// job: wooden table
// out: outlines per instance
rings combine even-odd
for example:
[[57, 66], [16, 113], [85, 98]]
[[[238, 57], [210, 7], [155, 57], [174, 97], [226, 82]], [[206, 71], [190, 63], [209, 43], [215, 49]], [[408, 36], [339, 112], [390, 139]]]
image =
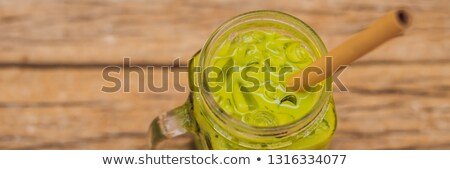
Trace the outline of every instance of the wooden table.
[[[130, 93], [105, 93], [100, 90], [103, 85], [109, 85], [101, 76], [103, 68], [109, 65], [121, 65], [124, 56], [130, 57], [132, 64], [158, 66], [154, 82], [161, 83], [161, 68], [170, 64], [175, 58], [181, 58], [182, 65], [199, 49], [213, 31], [226, 20], [240, 13], [260, 9], [280, 10], [302, 19], [317, 31], [329, 49], [333, 47], [391, 9], [399, 7], [410, 7], [415, 16], [412, 28], [403, 36], [390, 41], [350, 67], [340, 78], [351, 92], [334, 92], [338, 114], [338, 128], [330, 147], [334, 149], [450, 149], [450, 12], [450, 3], [446, 0], [420, 0], [402, 1], [376, 0], [356, 1], [352, 0], [334, 1], [267, 1], [249, 0], [244, 2], [239, 0], [210, 2], [174, 0], [140, 1], [87, 0], [71, 1], [43, 0], [25, 1], [0, 1], [0, 149], [146, 149], [146, 133], [149, 123], [156, 115], [182, 104], [187, 96], [187, 92], [177, 92], [171, 87], [168, 92], [161, 93], [149, 92], [137, 93], [137, 76], [132, 76]], [[185, 74], [180, 81], [186, 86], [187, 78]]]

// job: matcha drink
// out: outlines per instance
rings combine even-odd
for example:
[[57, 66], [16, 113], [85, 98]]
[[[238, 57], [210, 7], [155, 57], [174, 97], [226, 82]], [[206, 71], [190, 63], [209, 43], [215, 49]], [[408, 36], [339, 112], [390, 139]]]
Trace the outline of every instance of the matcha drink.
[[[312, 49], [302, 39], [293, 36], [286, 32], [268, 29], [251, 29], [244, 31], [231, 33], [218, 45], [210, 62], [212, 66], [219, 69], [213, 73], [209, 72], [208, 77], [215, 78], [216, 81], [207, 81], [208, 87], [215, 87], [214, 91], [210, 89], [213, 98], [220, 108], [232, 118], [250, 126], [259, 127], [276, 127], [291, 124], [303, 118], [310, 112], [314, 105], [320, 98], [320, 93], [308, 92], [292, 92], [286, 90], [286, 85], [281, 77], [304, 68], [314, 61], [317, 57]], [[199, 132], [197, 146], [202, 149], [251, 149], [252, 145], [240, 146], [239, 141], [231, 139], [237, 136], [246, 140], [252, 140], [251, 138], [241, 134], [226, 133], [229, 137], [219, 134], [214, 126], [210, 126], [198, 107], [194, 104], [194, 116], [198, 124]], [[331, 99], [323, 119], [316, 127], [303, 137], [292, 139], [289, 146], [276, 149], [322, 149], [326, 147], [335, 129], [335, 119], [334, 104]], [[256, 149], [272, 149], [267, 145], [257, 145], [258, 142], [264, 143], [264, 141], [253, 140]], [[193, 93], [193, 103], [201, 102], [200, 95]], [[249, 81], [249, 77], [253, 77], [255, 81]]]
[[[213, 59], [213, 66], [221, 69], [218, 76], [224, 82], [210, 82], [209, 85], [213, 87], [223, 87], [212, 93], [214, 98], [221, 108], [235, 118], [249, 125], [261, 127], [271, 127], [285, 125], [301, 118], [308, 113], [309, 109], [318, 99], [317, 93], [309, 93], [287, 92], [286, 86], [280, 77], [289, 75], [289, 73], [304, 68], [308, 65], [313, 62], [312, 53], [303, 41], [278, 32], [267, 30], [254, 30], [235, 34], [224, 41], [222, 45], [218, 48], [216, 54]], [[249, 77], [255, 78], [258, 81], [251, 82]], [[232, 72], [231, 67], [233, 68], [236, 72]]]
[[331, 85], [331, 78], [321, 82], [310, 92], [296, 92], [287, 90], [285, 78], [303, 69], [327, 53], [325, 46], [315, 32], [303, 22], [294, 17], [280, 12], [270, 11], [255, 11], [240, 15], [229, 20], [222, 25], [213, 33], [200, 51], [193, 56], [189, 63], [189, 86], [191, 90], [188, 100], [185, 104], [161, 115], [151, 123], [149, 130], [149, 146], [154, 148], [163, 141], [187, 133], [194, 135], [196, 149], [325, 149], [330, 141], [336, 128], [336, 115], [331, 91], [326, 91], [325, 87]]
[[[211, 36], [203, 47], [189, 62], [189, 84], [191, 91], [187, 102], [183, 105], [159, 116], [150, 126], [149, 133], [150, 138], [149, 145], [152, 149], [163, 140], [173, 138], [189, 132], [196, 138], [195, 143], [198, 149], [326, 149], [336, 128], [336, 113], [330, 86], [333, 72], [341, 66], [349, 64], [386, 41], [402, 34], [411, 22], [409, 13], [405, 10], [392, 10], [385, 16], [375, 21], [369, 28], [355, 35], [334, 49], [328, 52], [323, 43], [314, 31], [306, 24], [300, 20], [290, 15], [274, 11], [255, 11], [239, 15], [222, 24]], [[305, 78], [311, 68], [321, 71], [306, 80], [310, 85], [300, 84], [308, 87], [307, 92], [287, 91], [285, 78], [289, 77], [288, 82], [293, 82], [297, 77]], [[334, 58], [332, 63], [322, 57], [328, 54]], [[321, 74], [325, 72], [331, 74]]]

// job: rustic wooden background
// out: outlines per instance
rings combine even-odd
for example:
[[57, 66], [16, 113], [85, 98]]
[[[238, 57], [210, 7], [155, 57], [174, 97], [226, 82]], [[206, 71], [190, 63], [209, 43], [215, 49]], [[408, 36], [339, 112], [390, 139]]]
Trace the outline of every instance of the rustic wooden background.
[[[213, 30], [230, 17], [252, 10], [263, 9], [280, 10], [298, 17], [313, 27], [330, 49], [391, 9], [399, 7], [410, 7], [415, 16], [413, 26], [404, 36], [390, 41], [350, 67], [340, 78], [349, 87], [350, 92], [334, 92], [339, 120], [339, 126], [330, 149], [450, 149], [450, 2], [446, 0], [395, 0], [371, 0], [359, 1], [351, 0], [333, 1], [329, 0], [311, 1], [302, 0], [288, 1], [284, 0], [270, 1], [249, 0], [245, 1], [232, 0], [200, 1], [170, 0], [22, 0], [0, 0], [0, 149], [146, 149], [146, 130], [151, 120], [157, 115], [183, 103], [187, 92], [176, 92], [172, 87], [165, 93], [137, 93], [137, 76], [132, 77], [132, 93], [104, 93], [100, 91], [101, 87], [109, 84], [101, 78], [102, 69], [108, 65], [122, 63], [123, 57], [128, 56], [133, 64], [162, 66], [170, 65], [173, 59], [180, 57], [183, 64], [201, 47]], [[155, 82], [161, 83], [161, 69], [156, 70]], [[186, 86], [187, 80], [185, 75], [180, 79]]]

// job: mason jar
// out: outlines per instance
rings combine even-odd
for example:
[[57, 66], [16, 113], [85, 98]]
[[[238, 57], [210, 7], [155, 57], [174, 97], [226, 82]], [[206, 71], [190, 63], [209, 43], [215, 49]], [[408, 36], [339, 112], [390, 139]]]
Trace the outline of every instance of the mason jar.
[[149, 128], [149, 147], [154, 150], [161, 141], [174, 140], [179, 136], [189, 134], [194, 137], [194, 142], [197, 149], [216, 149], [220, 150], [229, 149], [326, 149], [336, 129], [336, 113], [331, 88], [331, 77], [319, 84], [320, 89], [316, 90], [319, 96], [315, 103], [310, 107], [308, 113], [300, 119], [285, 125], [270, 127], [258, 127], [249, 125], [232, 117], [221, 108], [214, 99], [212, 92], [208, 90], [208, 84], [203, 71], [210, 65], [215, 52], [223, 38], [231, 34], [249, 29], [269, 28], [286, 32], [302, 40], [312, 51], [312, 57], [316, 59], [327, 54], [326, 47], [316, 33], [304, 22], [290, 15], [281, 12], [264, 10], [245, 13], [228, 20], [213, 33], [200, 51], [195, 54], [189, 62], [189, 86], [191, 91], [187, 100], [183, 105], [160, 115], [153, 120]]

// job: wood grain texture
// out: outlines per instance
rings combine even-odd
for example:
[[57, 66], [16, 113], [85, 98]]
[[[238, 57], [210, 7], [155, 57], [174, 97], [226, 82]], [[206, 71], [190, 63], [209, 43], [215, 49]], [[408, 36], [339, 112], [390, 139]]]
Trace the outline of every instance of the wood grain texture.
[[[64, 68], [53, 69], [31, 68], [7, 68], [0, 71], [0, 87], [2, 91], [0, 105], [0, 129], [1, 135], [0, 148], [7, 149], [146, 149], [146, 131], [150, 121], [157, 115], [183, 103], [188, 94], [174, 91], [173, 87], [167, 92], [159, 94], [150, 92], [142, 93], [137, 92], [137, 76], [132, 76], [131, 93], [104, 93], [99, 90], [103, 84], [109, 86], [108, 82], [101, 78], [101, 68], [70, 69]], [[449, 70], [450, 62], [428, 64], [434, 66], [433, 72], [429, 71], [422, 72], [422, 64], [413, 62], [400, 64], [389, 68], [389, 64], [357, 63], [348, 70], [340, 77], [351, 92], [335, 92], [335, 97], [339, 121], [337, 132], [330, 149], [450, 149], [450, 92], [450, 74]], [[155, 71], [155, 82], [161, 83], [161, 71]], [[382, 67], [389, 76], [379, 77], [377, 71]], [[424, 79], [418, 80], [416, 76], [409, 72], [420, 72]], [[182, 76], [181, 84], [185, 86], [187, 82], [186, 76]], [[360, 75], [363, 71], [368, 75]]]
[[152, 1], [132, 0], [127, 1], [105, 0], [30, 0], [26, 1], [0, 1], [0, 63], [62, 64], [120, 63], [123, 57], [132, 57], [134, 61], [146, 64], [166, 64], [179, 57], [185, 62], [205, 43], [209, 35], [222, 23], [228, 19], [241, 13], [253, 10], [266, 9], [279, 10], [293, 15], [303, 20], [314, 28], [323, 39], [328, 48], [332, 48], [349, 36], [362, 29], [375, 19], [393, 8], [404, 7], [410, 7], [414, 15], [414, 24], [405, 37], [399, 38], [388, 43], [376, 51], [368, 55], [365, 60], [401, 60], [430, 59], [446, 59], [450, 43], [450, 26], [448, 0], [434, 0], [424, 1], [418, 0], [382, 1], [376, 0], [354, 1], [347, 0], [339, 1], [299, 1], [295, 0], [263, 1], [253, 0], [244, 2], [237, 0], [226, 1], [220, 0], [211, 1], [157, 0]]
[[[353, 65], [339, 77], [351, 92], [334, 92], [338, 116], [338, 128], [330, 149], [450, 149], [450, 23], [449, 2], [444, 0], [380, 1], [371, 0], [365, 1], [261, 1], [251, 0], [243, 2], [235, 0], [229, 1], [152, 1], [132, 0], [128, 1], [106, 0], [81, 1], [39, 0], [23, 1], [0, 1], [0, 149], [146, 149], [146, 133], [149, 123], [156, 115], [182, 104], [187, 96], [187, 92], [177, 92], [172, 85], [166, 93], [149, 92], [137, 93], [137, 75], [132, 75], [131, 93], [104, 93], [100, 90], [103, 85], [109, 85], [101, 76], [103, 68], [109, 64], [121, 64], [124, 56], [129, 56], [134, 64], [158, 66], [153, 77], [156, 84], [165, 82], [161, 77], [161, 66], [168, 65], [177, 57], [184, 63], [199, 49], [214, 29], [227, 19], [240, 13], [258, 9], [275, 9], [294, 15], [305, 21], [315, 29], [330, 49], [390, 9], [397, 7], [410, 7], [415, 15], [413, 26], [406, 34], [387, 43]], [[185, 73], [180, 79], [183, 85], [187, 85], [187, 77]], [[169, 84], [173, 83], [173, 76], [169, 76]]]
[[[0, 99], [0, 129], [1, 135], [0, 148], [7, 149], [145, 149], [147, 128], [151, 121], [156, 115], [182, 104], [186, 97], [186, 93], [176, 92], [172, 89], [163, 93], [137, 93], [137, 76], [132, 75], [131, 92], [127, 93], [120, 92], [114, 93], [105, 93], [100, 90], [103, 85], [110, 86], [110, 84], [101, 77], [102, 68], [69, 69], [63, 68], [58, 69], [8, 68], [0, 71], [1, 79], [0, 87], [2, 91]], [[155, 82], [160, 83], [162, 75], [160, 71], [155, 71]], [[187, 82], [185, 74], [181, 82]]]

